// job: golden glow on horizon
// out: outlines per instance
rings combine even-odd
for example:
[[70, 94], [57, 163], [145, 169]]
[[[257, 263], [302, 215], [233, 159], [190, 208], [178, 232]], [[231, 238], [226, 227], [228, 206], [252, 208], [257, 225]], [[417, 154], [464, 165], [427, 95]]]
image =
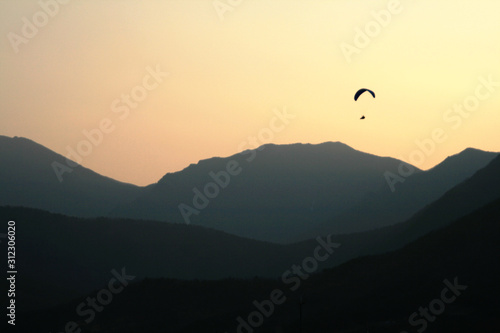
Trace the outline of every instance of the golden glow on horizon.
[[[434, 128], [442, 128], [448, 137], [419, 167], [426, 169], [468, 147], [500, 152], [500, 86], [459, 122], [443, 119], [448, 109], [474, 95], [481, 76], [500, 83], [500, 2], [493, 0], [401, 1], [401, 12], [392, 16], [389, 23], [348, 63], [339, 46], [344, 42], [353, 45], [355, 30], [374, 20], [371, 12], [387, 9], [389, 1], [368, 1], [244, 0], [221, 20], [210, 1], [143, 1], [138, 0], [95, 2], [74, 0], [59, 7], [59, 12], [15, 53], [7, 37], [0, 42], [0, 135], [27, 137], [63, 155], [67, 146], [74, 147], [85, 138], [81, 131], [97, 128], [103, 118], [111, 119], [115, 127], [89, 155], [83, 158], [82, 164], [104, 175], [123, 181], [144, 185], [155, 182], [168, 172], [178, 171], [200, 159], [237, 154], [239, 145], [268, 125], [275, 109], [286, 108], [297, 117], [272, 139], [274, 143], [319, 143], [327, 141], [341, 141], [356, 149], [378, 155], [407, 159], [417, 147], [415, 141], [429, 139]], [[111, 103], [142, 83], [147, 67], [154, 68], [158, 65], [169, 75], [123, 119], [111, 110]], [[0, 2], [3, 37], [12, 32], [21, 34], [23, 16], [29, 19], [41, 8], [36, 1]], [[373, 89], [378, 97], [353, 101], [354, 91], [363, 87]]]

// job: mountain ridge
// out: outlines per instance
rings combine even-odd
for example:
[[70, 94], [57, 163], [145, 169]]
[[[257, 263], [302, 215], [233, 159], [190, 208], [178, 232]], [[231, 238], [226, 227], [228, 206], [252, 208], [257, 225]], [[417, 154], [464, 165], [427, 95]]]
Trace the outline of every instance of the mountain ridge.
[[[500, 234], [500, 198], [454, 221], [446, 227], [423, 236], [401, 248], [384, 254], [359, 257], [334, 268], [304, 276], [296, 292], [282, 281], [272, 279], [227, 279], [215, 281], [185, 281], [174, 279], [143, 279], [128, 286], [122, 295], [113, 302], [113, 312], [104, 311], [93, 323], [83, 324], [85, 329], [91, 331], [104, 326], [110, 331], [135, 332], [142, 330], [166, 332], [235, 331], [242, 321], [238, 317], [245, 319], [256, 309], [256, 302], [264, 304], [272, 290], [283, 290], [286, 299], [284, 303], [273, 308], [272, 315], [259, 328], [259, 332], [293, 331], [298, 325], [297, 303], [304, 303], [304, 325], [310, 332], [365, 332], [369, 328], [370, 332], [399, 332], [421, 324], [409, 320], [420, 306], [434, 302], [443, 292], [444, 286], [462, 286], [452, 291], [457, 297], [446, 304], [446, 312], [428, 323], [430, 332], [471, 332], [471, 324], [485, 331], [492, 331], [498, 324], [500, 289], [498, 283], [500, 272], [497, 262], [500, 257], [498, 238]], [[35, 328], [63, 327], [64, 323], [74, 315], [74, 310], [85, 296], [65, 304], [29, 314], [34, 320], [23, 324], [22, 331], [30, 332]], [[146, 321], [140, 320], [151, 313], [162, 313]], [[191, 311], [185, 312], [188, 305]]]
[[[65, 165], [66, 158], [29, 139], [0, 136], [0, 184], [4, 190], [0, 193], [0, 205], [8, 205], [32, 207], [73, 216], [92, 217], [103, 216], [132, 218], [197, 224], [249, 238], [281, 243], [291, 243], [311, 238], [318, 234], [359, 232], [374, 229], [401, 222], [485, 165], [497, 154], [470, 148], [449, 157], [432, 169], [425, 171], [418, 170], [398, 186], [396, 194], [390, 192], [382, 174], [387, 171], [397, 173], [400, 161], [391, 157], [383, 157], [359, 151], [341, 142], [327, 142], [319, 144], [298, 143], [283, 145], [269, 144], [225, 157], [216, 157], [199, 161], [178, 172], [165, 174], [157, 183], [142, 187], [119, 182], [78, 165], [69, 173], [64, 173], [64, 182], [59, 182], [51, 166], [54, 161]], [[217, 186], [215, 197], [207, 198], [205, 188], [223, 183], [229, 163], [239, 171], [227, 179], [227, 186]], [[204, 206], [195, 207], [196, 190], [205, 197]], [[179, 208], [181, 204], [191, 207], [193, 213], [186, 217]]]
[[[248, 278], [256, 275], [267, 277], [279, 275], [291, 264], [307, 257], [317, 244], [315, 238], [293, 244], [285, 245], [246, 239], [224, 232], [200, 226], [141, 220], [100, 218], [87, 219], [63, 216], [30, 208], [0, 207], [0, 219], [15, 220], [20, 229], [16, 236], [24, 241], [18, 245], [19, 263], [25, 267], [23, 276], [19, 281], [20, 290], [27, 290], [20, 297], [29, 298], [32, 293], [45, 296], [52, 301], [62, 300], [69, 295], [77, 296], [105, 282], [110, 269], [125, 265], [139, 277], [195, 278], [212, 279], [228, 277]], [[485, 167], [463, 182], [445, 193], [442, 197], [407, 221], [396, 225], [375, 230], [346, 235], [331, 235], [332, 241], [341, 244], [335, 255], [318, 265], [319, 269], [337, 266], [358, 257], [379, 255], [399, 249], [423, 236], [439, 232], [460, 218], [494, 202], [500, 202], [500, 155]], [[479, 200], [473, 200], [469, 206], [461, 204], [483, 193], [484, 181], [489, 181], [496, 190], [488, 192]], [[38, 279], [38, 289], [26, 285], [25, 279]], [[465, 207], [456, 213], [450, 202]], [[45, 270], [49, 273], [40, 278], [41, 272]], [[46, 290], [52, 293], [51, 298], [44, 294]], [[316, 236], [326, 237], [325, 233]]]
[[[0, 136], [0, 185], [2, 189], [0, 193], [0, 205], [14, 205], [39, 208], [71, 215], [89, 217], [103, 215], [107, 215], [111, 209], [119, 203], [131, 201], [144, 189], [131, 184], [123, 183], [108, 177], [101, 175], [74, 162], [70, 168], [67, 163], [66, 158], [39, 144], [29, 139], [16, 137], [12, 138]], [[59, 165], [67, 166], [69, 171], [64, 173], [60, 182], [52, 164], [59, 163]]]

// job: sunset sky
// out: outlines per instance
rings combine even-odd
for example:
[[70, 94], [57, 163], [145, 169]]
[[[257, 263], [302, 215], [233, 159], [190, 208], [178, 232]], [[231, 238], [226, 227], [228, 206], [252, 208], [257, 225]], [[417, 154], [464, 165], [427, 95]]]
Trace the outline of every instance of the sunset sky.
[[[177, 171], [206, 158], [231, 155], [252, 146], [248, 138], [266, 132], [277, 113], [285, 110], [295, 117], [259, 143], [319, 143], [327, 141], [340, 141], [360, 151], [409, 160], [419, 148], [416, 141], [429, 141], [437, 128], [441, 140], [429, 154], [415, 165], [427, 169], [468, 147], [500, 152], [500, 0], [452, 0], [387, 1], [235, 0], [178, 0], [160, 1], [146, 0], [68, 1], [64, 5], [54, 1], [5, 1], [0, 1], [1, 32], [0, 52], [0, 135], [27, 137], [63, 155], [87, 139], [84, 132], [98, 129], [104, 120], [107, 131], [82, 161], [82, 165], [117, 180], [143, 185], [158, 181], [165, 173]], [[376, 91], [376, 99], [364, 94], [356, 103], [352, 98], [357, 89], [366, 87]], [[123, 99], [132, 94], [128, 103]], [[456, 104], [462, 111], [453, 110]]]

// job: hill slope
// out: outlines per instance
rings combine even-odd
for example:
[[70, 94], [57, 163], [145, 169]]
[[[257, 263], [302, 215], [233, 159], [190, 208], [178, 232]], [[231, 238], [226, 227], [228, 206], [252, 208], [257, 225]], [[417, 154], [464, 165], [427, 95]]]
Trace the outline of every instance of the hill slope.
[[[143, 189], [134, 185], [122, 183], [100, 175], [79, 165], [73, 167], [69, 167], [64, 157], [30, 140], [24, 138], [0, 136], [0, 205], [11, 205], [38, 208], [54, 212], [86, 217], [90, 217], [107, 215], [117, 204], [128, 202], [136, 198]], [[70, 171], [63, 173], [60, 181], [53, 167], [53, 163], [57, 163], [57, 167], [65, 166]]]
[[[214, 158], [202, 161], [179, 172], [166, 174], [158, 183], [133, 203], [116, 211], [116, 215], [137, 218], [145, 218], [186, 223], [178, 205], [183, 204], [197, 210], [192, 214], [187, 214], [191, 223], [221, 230], [240, 236], [275, 242], [287, 242], [319, 222], [348, 207], [362, 199], [365, 193], [384, 186], [384, 178], [380, 175], [386, 170], [396, 170], [399, 162], [391, 158], [384, 158], [360, 152], [340, 143], [325, 143], [318, 145], [266, 145], [254, 150], [224, 158]], [[237, 163], [238, 173], [228, 178], [227, 186], [217, 186], [217, 190], [211, 190], [216, 182], [211, 175], [216, 175], [225, 180], [222, 175], [232, 163]], [[199, 208], [203, 202], [199, 195], [195, 198], [196, 191], [203, 193], [207, 200], [206, 208]], [[219, 192], [211, 198], [210, 193]]]
[[202, 161], [179, 172], [167, 174], [157, 183], [144, 188], [118, 182], [77, 165], [61, 176], [62, 183], [53, 168], [54, 163], [65, 167], [69, 166], [65, 158], [27, 139], [0, 137], [0, 205], [27, 206], [80, 217], [111, 216], [197, 224], [248, 238], [284, 243], [289, 243], [313, 238], [320, 234], [357, 232], [374, 229], [401, 222], [488, 163], [497, 154], [470, 149], [449, 158], [431, 170], [424, 172], [418, 170], [401, 184], [397, 184], [397, 193], [391, 193], [384, 177], [385, 171], [397, 173], [400, 161], [359, 152], [341, 143], [279, 145], [267, 145], [226, 158], [214, 158]]
[[331, 264], [336, 265], [358, 256], [379, 254], [398, 249], [426, 234], [438, 229], [445, 227], [457, 219], [470, 213], [493, 201], [500, 199], [500, 156], [496, 156], [487, 166], [474, 173], [471, 177], [449, 190], [434, 202], [426, 206], [405, 222], [370, 231], [343, 235], [336, 235], [336, 239], [343, 245], [337, 256], [331, 259]]
[[[248, 322], [249, 315], [258, 309], [254, 302], [265, 304], [274, 290], [282, 290], [284, 303], [274, 305], [271, 312], [268, 305], [261, 305], [260, 311], [270, 311], [270, 315], [255, 332], [283, 332], [296, 330], [298, 325], [298, 299], [304, 295], [303, 326], [306, 332], [386, 332], [414, 331], [427, 328], [428, 332], [461, 332], [496, 331], [500, 312], [499, 263], [500, 257], [500, 199], [440, 230], [429, 234], [399, 250], [382, 255], [359, 258], [334, 269], [313, 276], [303, 275], [297, 291], [292, 288], [295, 283], [273, 280], [180, 281], [176, 280], [148, 280], [129, 286], [91, 322], [78, 321], [84, 332], [135, 332], [148, 331], [171, 332], [236, 332], [239, 324], [238, 317]], [[29, 315], [36, 320], [36, 328], [57, 329], [76, 316], [74, 311], [81, 299], [65, 306]], [[432, 307], [431, 319], [422, 321], [423, 315], [418, 315], [418, 309]], [[437, 308], [434, 300], [443, 298], [443, 293], [448, 299], [443, 308]], [[415, 313], [413, 324], [408, 320]]]
[[[30, 296], [43, 294], [44, 290], [50, 290], [50, 300], [56, 300], [57, 290], [63, 301], [69, 295], [77, 295], [104, 282], [111, 268], [125, 266], [140, 277], [199, 278], [208, 279], [230, 277], [249, 277], [253, 276], [278, 277], [286, 267], [306, 256], [317, 246], [317, 240], [310, 240], [286, 246], [245, 239], [221, 232], [200, 227], [149, 221], [118, 219], [78, 219], [25, 208], [0, 207], [0, 218], [4, 220], [14, 219], [18, 222], [20, 243], [18, 253], [25, 266], [24, 276], [37, 281], [38, 290], [32, 290]], [[414, 240], [419, 236], [450, 224], [454, 220], [481, 207], [484, 203], [500, 198], [500, 156], [469, 179], [448, 192], [437, 201], [405, 223], [372, 231], [345, 235], [335, 235], [334, 240], [342, 246], [328, 261], [321, 263], [320, 268], [332, 267], [362, 255], [372, 255], [396, 249]], [[37, 278], [43, 270], [51, 271], [42, 278]], [[487, 185], [492, 190], [483, 191]]]
[[[317, 234], [338, 233], [363, 231], [390, 225], [407, 220], [424, 207], [440, 198], [447, 191], [474, 175], [475, 172], [486, 166], [499, 154], [468, 148], [458, 154], [449, 157], [430, 170], [415, 173], [407, 178], [403, 178], [404, 182], [394, 184], [395, 192], [391, 191], [388, 185], [371, 193], [350, 209], [335, 216], [311, 231], [310, 236]], [[495, 196], [489, 196], [489, 200], [493, 200]], [[345, 226], [351, 226], [348, 230]], [[475, 209], [480, 206], [474, 205]], [[487, 200], [480, 203], [485, 204]]]
[[14, 207], [0, 207], [0, 221], [16, 221], [16, 247], [17, 265], [23, 269], [18, 279], [19, 291], [17, 297], [22, 304], [41, 307], [84, 294], [106, 282], [112, 269], [120, 270], [123, 266], [129, 272], [141, 279], [147, 277], [163, 277], [185, 279], [247, 278], [255, 276], [276, 277], [286, 267], [302, 256], [309, 243], [287, 246], [246, 239], [203, 227], [154, 221], [101, 218], [90, 219], [70, 217], [30, 208]]
[[[396, 193], [392, 193], [384, 177], [385, 172], [396, 173], [401, 162], [395, 159], [375, 156], [355, 150], [341, 143], [329, 142], [317, 145], [296, 144], [290, 145], [267, 145], [229, 157], [204, 160], [179, 172], [168, 174], [131, 204], [120, 207], [113, 212], [117, 216], [163, 220], [186, 223], [178, 205], [184, 205], [184, 215], [190, 223], [217, 229], [241, 236], [274, 242], [287, 243], [308, 239], [319, 234], [357, 232], [374, 229], [404, 221], [425, 206], [490, 162], [498, 154], [469, 149], [449, 158], [431, 170], [423, 172], [415, 168], [415, 173], [398, 186]], [[238, 174], [225, 178], [223, 174], [231, 163], [237, 163]], [[218, 179], [223, 186], [217, 186], [213, 176]]]

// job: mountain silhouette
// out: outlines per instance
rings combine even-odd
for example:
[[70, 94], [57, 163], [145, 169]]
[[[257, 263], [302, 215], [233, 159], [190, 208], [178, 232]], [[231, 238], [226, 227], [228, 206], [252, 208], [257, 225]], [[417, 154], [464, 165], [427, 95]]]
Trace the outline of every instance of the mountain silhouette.
[[[85, 293], [106, 283], [111, 269], [125, 267], [139, 279], [159, 277], [183, 279], [218, 279], [226, 277], [241, 278], [260, 277], [279, 277], [291, 265], [310, 255], [318, 242], [314, 239], [288, 245], [281, 245], [246, 239], [198, 226], [139, 220], [102, 218], [94, 219], [83, 219], [54, 214], [34, 209], [14, 207], [0, 207], [0, 219], [15, 219], [19, 227], [17, 237], [23, 240], [18, 243], [17, 253], [24, 269], [19, 281], [19, 299], [25, 300], [22, 304], [53, 305]], [[333, 236], [334, 241], [342, 245], [331, 258], [318, 266], [318, 271], [324, 268], [333, 267], [360, 256], [380, 254], [400, 248], [426, 234], [430, 235], [451, 224], [460, 217], [480, 209], [487, 203], [500, 199], [500, 155], [468, 179], [447, 192], [438, 200], [425, 208], [408, 221], [392, 226], [366, 232]], [[486, 184], [493, 190], [484, 192]]]
[[500, 155], [491, 161], [487, 166], [477, 171], [473, 176], [449, 190], [441, 197], [438, 200], [427, 206], [405, 224], [407, 227], [405, 231], [407, 238], [412, 238], [417, 237], [437, 228], [446, 226], [455, 219], [472, 212], [482, 206], [500, 197]]
[[[330, 142], [317, 145], [302, 144], [284, 145], [265, 145], [258, 149], [229, 157], [204, 160], [179, 172], [167, 174], [130, 204], [121, 206], [112, 213], [116, 216], [162, 220], [181, 223], [185, 222], [179, 208], [180, 203], [194, 208], [194, 188], [202, 193], [205, 185], [214, 182], [210, 174], [224, 170], [230, 161], [236, 161], [241, 168], [241, 173], [232, 177], [226, 188], [220, 188], [218, 196], [208, 200], [208, 206], [189, 216], [189, 223], [210, 227], [244, 237], [282, 243], [287, 243], [309, 239], [321, 234], [362, 232], [394, 224], [403, 221], [484, 166], [498, 154], [469, 149], [447, 159], [433, 169], [423, 172], [417, 168], [398, 188], [396, 193], [392, 193], [384, 177], [385, 172], [397, 173], [401, 161], [360, 152], [340, 142]], [[251, 162], [245, 161], [249, 156], [254, 158]]]
[[[416, 172], [403, 180], [405, 181], [395, 185], [396, 191], [392, 193], [388, 185], [366, 195], [363, 200], [346, 211], [339, 214], [325, 222], [315, 229], [311, 230], [309, 235], [313, 236], [317, 234], [354, 232], [373, 229], [374, 226], [381, 227], [395, 224], [406, 220], [413, 216], [416, 212], [439, 198], [448, 190], [470, 177], [477, 171], [485, 166], [496, 157], [499, 153], [491, 153], [469, 148], [457, 154], [449, 157], [435, 167], [423, 172]], [[357, 221], [354, 225], [351, 221]]]
[[[396, 185], [396, 192], [392, 193], [384, 177], [385, 171], [397, 174], [401, 161], [364, 153], [338, 142], [318, 144], [267, 145], [225, 158], [211, 158], [189, 166], [181, 171], [167, 174], [157, 183], [144, 187], [121, 183], [80, 166], [74, 167], [59, 180], [52, 166], [54, 162], [67, 165], [66, 158], [28, 139], [0, 137], [0, 184], [3, 190], [0, 194], [0, 205], [25, 206], [78, 217], [90, 217], [107, 216], [186, 223], [179, 206], [183, 204], [197, 210], [188, 217], [189, 223], [219, 230], [243, 237], [273, 242], [290, 243], [310, 239], [323, 234], [360, 232], [400, 223], [487, 164], [498, 154], [472, 149], [468, 149], [447, 159], [429, 171], [415, 169], [415, 173]], [[206, 208], [197, 209], [193, 202], [198, 192], [205, 197]], [[210, 197], [204, 196], [207, 183], [217, 187], [218, 195]], [[228, 166], [237, 162], [238, 173], [226, 178]]]
[[447, 226], [458, 218], [471, 213], [485, 205], [500, 198], [500, 156], [496, 156], [488, 165], [474, 173], [472, 176], [446, 192], [437, 200], [423, 208], [406, 221], [390, 226], [367, 232], [363, 232], [346, 235], [340, 235], [336, 238], [344, 244], [342, 254], [332, 259], [330, 264], [337, 265], [357, 256], [379, 254], [398, 249], [424, 235]]
[[[90, 323], [79, 322], [84, 332], [101, 331], [137, 332], [142, 331], [175, 332], [237, 332], [238, 317], [247, 318], [256, 308], [255, 302], [265, 302], [273, 290], [282, 290], [286, 298], [285, 303], [273, 307], [272, 315], [259, 327], [258, 332], [295, 331], [298, 324], [298, 305], [301, 295], [306, 294], [307, 300], [304, 305], [303, 324], [307, 332], [367, 332], [396, 332], [421, 330], [424, 324], [410, 325], [409, 318], [421, 308], [428, 307], [443, 295], [443, 290], [448, 287], [447, 296], [455, 296], [451, 303], [446, 303], [441, 313], [425, 323], [429, 332], [469, 332], [473, 329], [492, 332], [497, 328], [500, 305], [500, 289], [497, 284], [500, 277], [500, 244], [497, 240], [500, 236], [500, 198], [463, 217], [454, 221], [444, 228], [426, 235], [396, 251], [380, 255], [358, 258], [338, 267], [306, 277], [297, 291], [291, 291], [283, 281], [267, 279], [204, 281], [185, 281], [170, 279], [147, 279], [131, 285], [113, 300], [113, 304]], [[35, 328], [48, 330], [64, 326], [68, 318], [75, 318], [74, 311], [84, 296], [66, 305], [29, 313], [31, 319], [20, 328], [20, 332], [29, 332]]]
[[[306, 254], [308, 249], [315, 241], [289, 246], [242, 238], [219, 231], [198, 226], [141, 220], [98, 218], [79, 218], [56, 214], [31, 208], [3, 206], [0, 210], [0, 219], [7, 221], [12, 220], [16, 221], [17, 231], [16, 236], [18, 240], [16, 250], [18, 266], [23, 267], [23, 273], [18, 276], [18, 291], [16, 297], [25, 307], [41, 307], [58, 303], [81, 295], [99, 287], [109, 279], [110, 270], [124, 267], [140, 279], [147, 277], [166, 277], [182, 279], [195, 279], [247, 278], [255, 276], [270, 277], [279, 276], [286, 267], [292, 264]], [[328, 267], [326, 262], [322, 267]]]
[[108, 214], [117, 204], [129, 202], [139, 195], [143, 188], [133, 185], [119, 182], [110, 178], [105, 177], [79, 165], [71, 168], [72, 172], [67, 172], [62, 175], [62, 183], [57, 177], [52, 165], [55, 162], [68, 167], [66, 158], [28, 139], [16, 137], [12, 138], [0, 135], [0, 198], [0, 205], [10, 205], [32, 207], [76, 216], [87, 217], [103, 216]]
[[190, 223], [225, 231], [240, 236], [275, 242], [288, 242], [317, 223], [363, 199], [365, 193], [384, 186], [386, 180], [381, 176], [385, 170], [396, 170], [400, 161], [390, 158], [384, 158], [357, 151], [344, 144], [331, 142], [317, 145], [296, 144], [290, 145], [265, 145], [256, 150], [248, 151], [225, 158], [215, 158], [204, 160], [179, 172], [166, 174], [161, 180], [133, 202], [120, 208], [115, 211], [116, 216], [162, 220], [185, 223], [179, 208], [180, 203], [194, 208], [194, 188], [203, 193], [205, 185], [216, 181], [209, 174], [226, 170], [229, 161], [236, 161], [241, 169], [240, 174], [231, 177], [229, 186], [221, 188], [217, 197], [211, 199], [206, 207], [190, 217]]

